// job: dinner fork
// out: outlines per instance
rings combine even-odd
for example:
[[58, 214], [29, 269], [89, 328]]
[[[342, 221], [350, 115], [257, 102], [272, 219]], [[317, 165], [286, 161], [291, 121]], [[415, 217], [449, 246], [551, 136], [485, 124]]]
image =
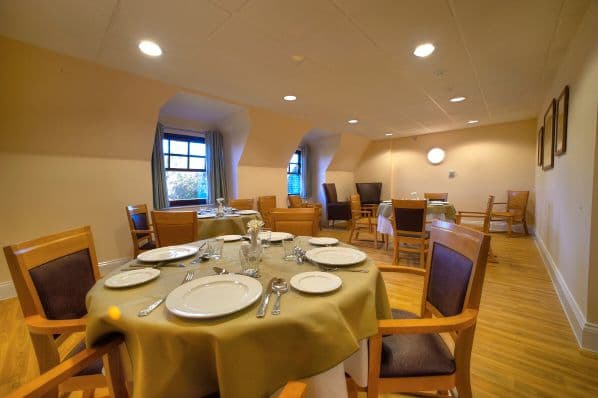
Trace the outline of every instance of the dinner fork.
[[348, 269], [344, 268], [332, 267], [321, 266], [321, 268], [323, 271], [330, 272], [335, 272], [339, 271], [352, 272], [364, 273], [368, 273], [370, 271], [367, 269]]
[[[138, 313], [138, 317], [144, 317], [148, 315], [154, 310], [165, 300], [166, 296], [163, 296], [159, 298], [159, 299], [145, 307], [141, 309]], [[194, 271], [187, 271], [186, 275], [181, 283], [181, 285], [194, 279]]]

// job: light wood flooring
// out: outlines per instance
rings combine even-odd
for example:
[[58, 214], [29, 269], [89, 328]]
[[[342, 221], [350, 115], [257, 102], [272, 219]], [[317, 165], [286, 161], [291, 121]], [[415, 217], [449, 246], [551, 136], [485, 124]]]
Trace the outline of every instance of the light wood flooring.
[[[507, 238], [502, 234], [492, 234], [492, 245], [500, 263], [488, 265], [472, 357], [472, 384], [475, 397], [598, 397], [598, 355], [580, 352], [545, 268], [539, 256], [532, 237]], [[16, 298], [0, 302], [0, 397], [36, 375], [37, 364]], [[420, 277], [406, 274], [390, 273], [384, 275], [391, 306], [417, 312], [420, 304], [422, 281]], [[355, 245], [365, 251], [380, 264], [391, 264], [393, 251], [374, 250], [372, 242], [356, 241]], [[340, 229], [325, 230], [322, 235], [335, 236], [343, 240], [348, 239], [348, 231]], [[387, 394], [380, 397], [389, 398], [397, 395]]]

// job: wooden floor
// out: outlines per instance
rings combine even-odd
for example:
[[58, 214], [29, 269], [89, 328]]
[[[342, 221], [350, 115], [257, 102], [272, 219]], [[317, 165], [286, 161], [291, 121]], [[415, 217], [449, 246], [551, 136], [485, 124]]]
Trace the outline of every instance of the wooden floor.
[[[547, 273], [540, 259], [532, 237], [507, 238], [501, 234], [493, 234], [492, 245], [500, 263], [488, 265], [472, 357], [472, 384], [475, 397], [598, 397], [598, 356], [580, 352]], [[36, 363], [27, 332], [22, 321], [22, 315], [16, 298], [0, 302], [0, 397], [37, 374]], [[420, 304], [422, 284], [421, 278], [412, 275], [391, 273], [384, 275], [391, 304], [395, 307], [417, 312]], [[393, 251], [373, 250], [373, 242], [353, 242], [380, 264], [391, 264]], [[336, 229], [323, 232], [324, 236], [336, 236], [345, 241], [349, 235], [346, 230]], [[397, 395], [388, 394], [381, 397], [389, 398]]]

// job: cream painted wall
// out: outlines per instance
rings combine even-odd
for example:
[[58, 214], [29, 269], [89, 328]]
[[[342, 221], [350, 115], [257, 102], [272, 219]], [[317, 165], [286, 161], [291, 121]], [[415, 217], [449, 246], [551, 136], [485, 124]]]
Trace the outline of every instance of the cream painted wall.
[[337, 195], [339, 201], [346, 201], [350, 200], [350, 195], [356, 193], [354, 173], [351, 171], [332, 171], [330, 170], [326, 172], [326, 183], [335, 183]]
[[570, 87], [567, 151], [563, 156], [555, 157], [555, 168], [546, 172], [536, 169], [535, 180], [537, 189], [536, 212], [538, 217], [536, 232], [575, 302], [578, 311], [590, 322], [598, 323], [598, 219], [598, 196], [596, 192], [597, 156], [596, 147], [598, 99], [598, 27], [598, 4], [593, 1], [546, 97], [538, 117], [540, 121], [551, 99], [558, 96], [567, 83]]
[[223, 134], [225, 163], [226, 167], [226, 174], [229, 191], [229, 198], [239, 198], [238, 183], [238, 165], [251, 129], [251, 125], [248, 114], [246, 110], [241, 110], [230, 115], [221, 120], [217, 124], [218, 130]]
[[[454, 203], [457, 209], [476, 210], [484, 209], [488, 195], [495, 194], [497, 201], [505, 201], [507, 190], [530, 190], [531, 194], [528, 212], [533, 223], [535, 148], [536, 133], [534, 120], [476, 127], [446, 132], [374, 142], [370, 146], [355, 173], [357, 181], [383, 181], [383, 197], [401, 198], [414, 191], [423, 197], [423, 192], [448, 192], [450, 201]], [[437, 146], [446, 150], [446, 159], [439, 165], [431, 165], [427, 160], [427, 150]], [[457, 173], [455, 178], [448, 178], [449, 169]]]
[[256, 198], [260, 196], [275, 195], [277, 199], [277, 207], [287, 207], [287, 178], [286, 169], [269, 167], [238, 166], [238, 198]]

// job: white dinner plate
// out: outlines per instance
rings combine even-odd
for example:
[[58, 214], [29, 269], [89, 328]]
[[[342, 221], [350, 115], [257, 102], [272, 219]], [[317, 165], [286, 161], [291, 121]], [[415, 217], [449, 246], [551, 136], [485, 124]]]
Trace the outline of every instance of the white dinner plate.
[[313, 237], [308, 240], [310, 244], [318, 246], [327, 246], [336, 245], [339, 241], [339, 240], [335, 238], [325, 237]]
[[198, 219], [214, 218], [215, 216], [216, 215], [212, 213], [200, 214], [198, 212]]
[[160, 270], [152, 268], [144, 268], [121, 272], [105, 280], [104, 285], [110, 288], [122, 288], [127, 287], [134, 286], [145, 283], [152, 280], [156, 278], [160, 275]]
[[138, 255], [137, 259], [141, 261], [148, 262], [170, 261], [173, 260], [187, 257], [197, 253], [199, 249], [197, 246], [183, 245], [179, 245], [177, 246], [167, 246], [155, 249], [149, 250]]
[[306, 252], [307, 259], [313, 262], [320, 264], [334, 266], [347, 266], [357, 264], [365, 260], [367, 256], [365, 253], [355, 249], [343, 247], [324, 247], [320, 248], [312, 249]]
[[182, 285], [172, 291], [167, 297], [165, 303], [168, 310], [175, 315], [187, 318], [213, 318], [233, 313], [242, 310], [259, 299], [262, 293], [262, 286], [259, 281], [248, 276], [232, 274], [214, 275], [200, 278]]
[[297, 290], [307, 293], [327, 293], [336, 290], [341, 287], [342, 281], [339, 277], [333, 274], [325, 272], [314, 271], [310, 272], [304, 272], [293, 276], [290, 280], [291, 286]]
[[[294, 236], [292, 234], [284, 232], [271, 232], [270, 242], [278, 242], [289, 239], [293, 239]], [[260, 235], [262, 234], [261, 232]]]
[[257, 214], [258, 212], [254, 210], [241, 210], [237, 211], [237, 214], [242, 215], [248, 215]]
[[240, 235], [223, 235], [215, 238], [216, 239], [223, 239], [225, 243], [226, 242], [233, 242], [242, 239], [242, 236]]

